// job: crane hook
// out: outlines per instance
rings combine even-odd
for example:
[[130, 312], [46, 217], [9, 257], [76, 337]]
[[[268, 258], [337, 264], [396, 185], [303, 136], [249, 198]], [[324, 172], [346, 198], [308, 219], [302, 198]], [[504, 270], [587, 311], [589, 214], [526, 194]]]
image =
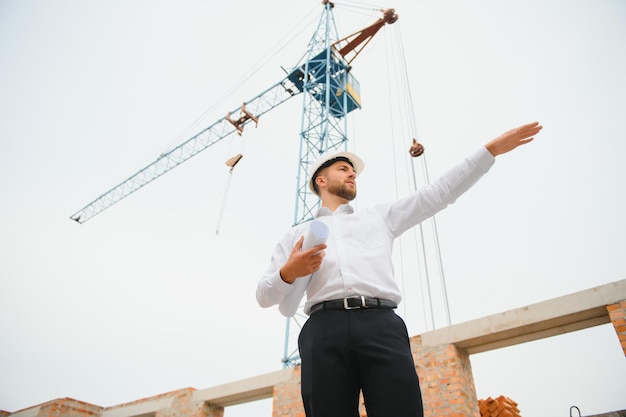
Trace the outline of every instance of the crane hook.
[[225, 163], [230, 169], [231, 172], [243, 156], [242, 154], [238, 154], [228, 159]]
[[409, 150], [409, 152], [412, 157], [417, 157], [421, 156], [424, 152], [424, 146], [417, 142], [415, 138], [414, 138], [411, 146]]

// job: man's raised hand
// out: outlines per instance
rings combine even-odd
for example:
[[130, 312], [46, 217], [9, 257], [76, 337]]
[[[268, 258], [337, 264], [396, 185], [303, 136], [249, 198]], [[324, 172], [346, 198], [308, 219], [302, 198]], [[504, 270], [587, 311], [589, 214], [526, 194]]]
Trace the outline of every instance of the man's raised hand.
[[510, 151], [521, 145], [526, 144], [532, 141], [534, 137], [542, 128], [538, 121], [532, 123], [526, 124], [510, 130], [506, 132], [494, 139], [486, 145], [487, 150], [494, 156], [496, 156]]

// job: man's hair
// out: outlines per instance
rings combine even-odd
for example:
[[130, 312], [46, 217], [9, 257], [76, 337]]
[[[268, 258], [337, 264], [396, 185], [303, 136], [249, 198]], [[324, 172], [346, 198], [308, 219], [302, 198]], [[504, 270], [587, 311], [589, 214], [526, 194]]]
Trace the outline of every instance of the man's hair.
[[346, 162], [354, 168], [353, 164], [348, 157], [341, 156], [336, 157], [326, 161], [316, 170], [311, 179], [312, 186], [316, 194], [319, 195], [318, 187], [316, 183], [316, 179], [320, 172], [324, 169], [328, 167], [337, 162]]

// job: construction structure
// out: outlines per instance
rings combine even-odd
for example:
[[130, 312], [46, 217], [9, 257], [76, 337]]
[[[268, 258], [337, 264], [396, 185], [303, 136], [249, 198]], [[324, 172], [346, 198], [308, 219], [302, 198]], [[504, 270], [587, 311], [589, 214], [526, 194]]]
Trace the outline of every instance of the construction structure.
[[[410, 338], [411, 347], [420, 381], [426, 417], [522, 417], [523, 404], [518, 405], [514, 400], [504, 396], [479, 400], [476, 395], [470, 359], [471, 354], [497, 349], [611, 323], [626, 358], [626, 279], [568, 295], [424, 333]], [[300, 395], [300, 367], [296, 366], [259, 376], [204, 389], [187, 388], [110, 407], [102, 407], [68, 398], [59, 399], [14, 412], [0, 411], [0, 417], [227, 417], [227, 407], [268, 398], [273, 398], [272, 417], [304, 417], [304, 412]], [[606, 414], [596, 415], [592, 417], [626, 417], [626, 410], [607, 410]], [[361, 415], [366, 416], [365, 409], [361, 404]]]

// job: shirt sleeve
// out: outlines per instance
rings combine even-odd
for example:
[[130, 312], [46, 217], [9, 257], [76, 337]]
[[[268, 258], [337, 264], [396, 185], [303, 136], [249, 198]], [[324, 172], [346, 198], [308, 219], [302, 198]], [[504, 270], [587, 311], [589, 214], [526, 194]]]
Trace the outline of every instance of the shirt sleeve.
[[394, 236], [398, 236], [410, 228], [431, 217], [449, 205], [453, 203], [464, 193], [468, 190], [495, 164], [495, 157], [483, 146], [434, 181], [408, 196], [382, 208], [383, 214], [391, 232]]
[[257, 303], [262, 307], [265, 308], [281, 303], [291, 293], [294, 286], [282, 280], [280, 276], [280, 269], [286, 262], [293, 247], [292, 233], [287, 233], [276, 246], [272, 255], [270, 264], [258, 282], [256, 292]]

